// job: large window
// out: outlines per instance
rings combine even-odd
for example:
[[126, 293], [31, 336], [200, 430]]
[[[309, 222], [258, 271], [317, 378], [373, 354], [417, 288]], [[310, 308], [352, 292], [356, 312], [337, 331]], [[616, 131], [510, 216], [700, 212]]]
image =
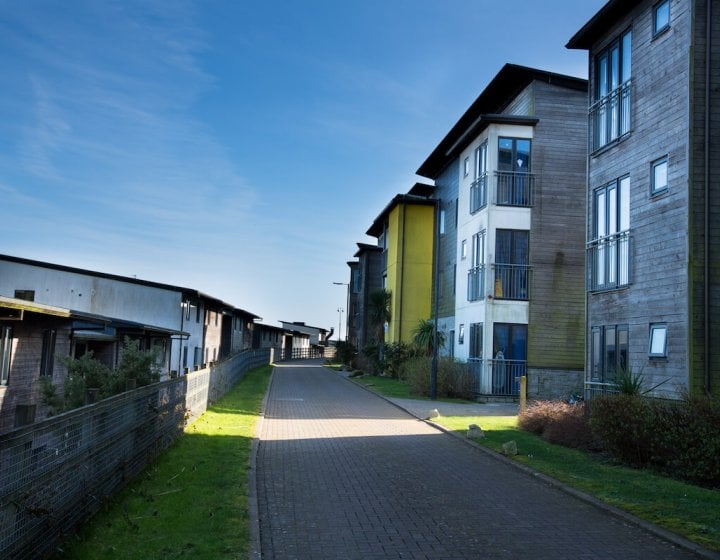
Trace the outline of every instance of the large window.
[[588, 246], [589, 286], [590, 291], [612, 289], [628, 285], [630, 280], [630, 239], [629, 235], [630, 223], [629, 213], [630, 199], [630, 177], [624, 177], [595, 190], [593, 194], [593, 238]]
[[498, 163], [497, 182], [496, 203], [500, 205], [523, 206], [528, 206], [532, 205], [533, 187], [533, 177], [531, 173], [531, 140], [519, 138], [510, 138], [500, 137], [498, 143]]
[[525, 300], [529, 298], [529, 232], [525, 230], [513, 230], [497, 229], [496, 233], [494, 275], [494, 293], [496, 298], [508, 299]]
[[474, 213], [486, 206], [487, 202], [487, 143], [485, 142], [475, 150], [475, 173], [473, 182], [471, 186], [470, 195], [470, 212]]
[[612, 383], [616, 379], [618, 372], [626, 370], [628, 366], [629, 331], [627, 325], [613, 325], [609, 326], [596, 326], [591, 329], [591, 382]]
[[40, 371], [40, 376], [45, 376], [52, 377], [53, 373], [56, 335], [56, 331], [51, 329], [43, 331], [43, 338]]
[[595, 61], [595, 101], [590, 110], [593, 129], [593, 142], [592, 149], [596, 150], [619, 138], [630, 131], [631, 119], [631, 54], [632, 48], [631, 33], [629, 29], [608, 47], [597, 55]]
[[8, 385], [12, 343], [12, 327], [0, 325], [0, 385]]
[[476, 301], [484, 298], [485, 257], [485, 244], [486, 232], [482, 231], [473, 235], [472, 240], [471, 267], [468, 273], [468, 301]]

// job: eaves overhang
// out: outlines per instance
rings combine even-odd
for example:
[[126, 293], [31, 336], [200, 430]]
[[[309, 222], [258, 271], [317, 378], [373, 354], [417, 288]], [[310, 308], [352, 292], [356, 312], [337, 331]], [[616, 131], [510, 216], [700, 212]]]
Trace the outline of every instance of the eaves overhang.
[[600, 37], [608, 33], [608, 32], [616, 22], [624, 17], [634, 9], [639, 4], [639, 0], [610, 0], [567, 42], [566, 48], [571, 49], [590, 50]]
[[[587, 80], [580, 78], [513, 64], [505, 64], [488, 85], [426, 159], [416, 172], [418, 176], [436, 179], [458, 154], [474, 138], [470, 129], [480, 130], [483, 125], [483, 118], [497, 117], [521, 91], [534, 81], [538, 81], [577, 91], [587, 92]], [[522, 118], [517, 115], [501, 115], [506, 118]], [[490, 124], [486, 120], [484, 125]]]
[[399, 194], [394, 197], [376, 218], [373, 223], [367, 231], [366, 234], [372, 237], [377, 237], [382, 233], [385, 222], [391, 211], [397, 206], [401, 204], [407, 204], [433, 206], [436, 204], [436, 200], [407, 194]]

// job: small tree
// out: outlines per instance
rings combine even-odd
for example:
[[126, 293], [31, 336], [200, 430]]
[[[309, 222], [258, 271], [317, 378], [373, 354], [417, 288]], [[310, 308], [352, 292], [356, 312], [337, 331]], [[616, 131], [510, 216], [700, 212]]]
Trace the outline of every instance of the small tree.
[[87, 389], [98, 389], [100, 398], [104, 398], [113, 394], [112, 371], [99, 361], [93, 358], [93, 352], [89, 351], [79, 358], [69, 357], [62, 358], [61, 361], [67, 370], [67, 376], [65, 380], [64, 401], [64, 409], [71, 409], [85, 405], [86, 393]]
[[[420, 353], [429, 356], [433, 355], [433, 344], [435, 329], [435, 325], [433, 321], [429, 320], [420, 320], [417, 326], [413, 331], [413, 344]], [[441, 331], [437, 330], [437, 344], [438, 350], [444, 347], [445, 343], [445, 334]]]
[[137, 386], [144, 386], [159, 381], [160, 377], [160, 367], [158, 364], [158, 354], [157, 350], [140, 351], [140, 344], [138, 340], [132, 340], [125, 336], [123, 344], [123, 350], [120, 361], [115, 371], [116, 381], [118, 385], [115, 392], [122, 392], [125, 388], [128, 380], [134, 379]]
[[391, 318], [391, 292], [383, 288], [379, 288], [369, 293], [368, 300], [368, 318], [370, 325], [373, 327], [376, 341], [380, 345], [384, 340], [384, 333], [385, 323], [389, 322]]

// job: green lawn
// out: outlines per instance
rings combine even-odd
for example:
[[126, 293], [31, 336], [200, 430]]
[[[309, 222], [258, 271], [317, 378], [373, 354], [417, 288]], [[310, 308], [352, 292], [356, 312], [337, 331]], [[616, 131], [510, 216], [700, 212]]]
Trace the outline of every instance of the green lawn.
[[[480, 417], [440, 417], [432, 420], [464, 437], [470, 424], [480, 425], [487, 436], [477, 442], [498, 452], [503, 444], [511, 439], [517, 442], [519, 454], [513, 459], [529, 467], [634, 515], [685, 537], [709, 549], [720, 551], [720, 491], [702, 488], [663, 477], [647, 471], [622, 467], [598, 456], [548, 443], [538, 436], [519, 430], [516, 416], [484, 416]], [[397, 380], [379, 377], [364, 377], [356, 380], [382, 395], [394, 398], [418, 398], [407, 391], [407, 385]]]
[[167, 560], [180, 558], [205, 559], [246, 559], [248, 554], [249, 532], [247, 506], [247, 485], [249, 458], [259, 412], [271, 371], [271, 366], [265, 366], [251, 371], [227, 394], [187, 429], [185, 434], [151, 467], [116, 497], [75, 536], [62, 546], [60, 558], [87, 559], [139, 559]]

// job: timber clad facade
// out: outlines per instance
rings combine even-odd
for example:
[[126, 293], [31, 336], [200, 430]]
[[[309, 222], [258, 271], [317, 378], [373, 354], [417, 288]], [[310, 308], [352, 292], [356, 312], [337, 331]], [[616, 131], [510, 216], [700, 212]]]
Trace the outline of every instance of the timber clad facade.
[[358, 249], [354, 256], [359, 260], [347, 262], [351, 269], [349, 292], [349, 311], [347, 317], [348, 322], [347, 326], [348, 340], [355, 348], [361, 349], [372, 343], [375, 336], [368, 317], [368, 302], [369, 294], [375, 290], [382, 288], [382, 277], [384, 269], [383, 250], [376, 245], [357, 243]]
[[[717, 263], [720, 258], [720, 195], [713, 187], [720, 171], [720, 151], [715, 135], [704, 136], [717, 127], [720, 90], [719, 13], [711, 19], [712, 52], [706, 51], [706, 1], [667, 0], [663, 1], [611, 1], [570, 40], [568, 48], [588, 49], [590, 86], [588, 118], [590, 124], [587, 193], [587, 324], [586, 387], [590, 393], [604, 390], [622, 368], [644, 373], [648, 388], [663, 383], [654, 392], [655, 396], [679, 397], [685, 389], [695, 393], [716, 392], [720, 374], [720, 339], [718, 277]], [[707, 56], [711, 60], [710, 83], [705, 78]]]

